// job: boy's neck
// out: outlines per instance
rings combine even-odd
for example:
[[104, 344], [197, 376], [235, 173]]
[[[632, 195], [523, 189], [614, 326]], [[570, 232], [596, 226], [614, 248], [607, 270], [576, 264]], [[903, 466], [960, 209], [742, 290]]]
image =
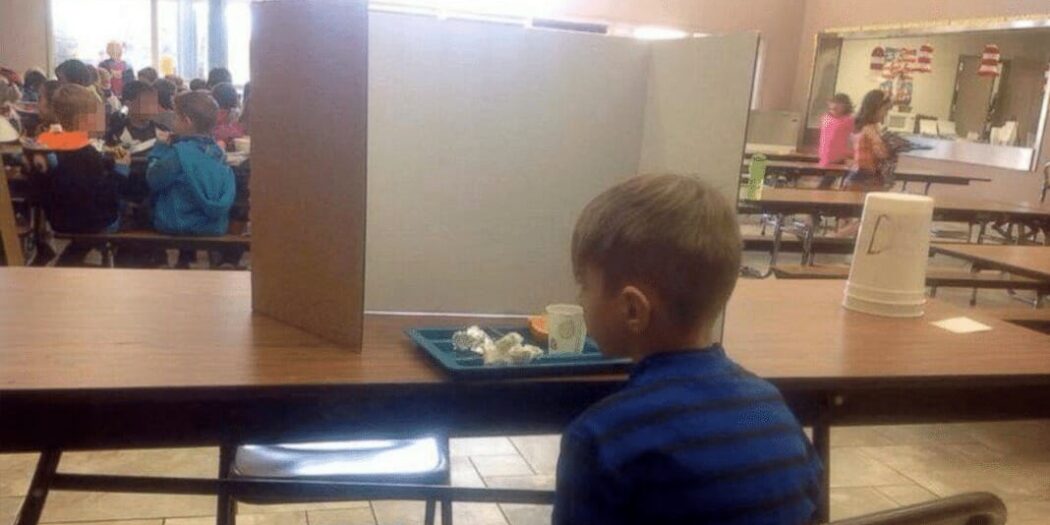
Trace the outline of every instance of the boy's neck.
[[713, 322], [705, 322], [700, 326], [684, 332], [680, 331], [676, 332], [672, 330], [653, 330], [661, 335], [649, 336], [631, 352], [629, 356], [633, 361], [638, 362], [651, 355], [696, 350], [710, 347], [717, 342], [714, 337]]

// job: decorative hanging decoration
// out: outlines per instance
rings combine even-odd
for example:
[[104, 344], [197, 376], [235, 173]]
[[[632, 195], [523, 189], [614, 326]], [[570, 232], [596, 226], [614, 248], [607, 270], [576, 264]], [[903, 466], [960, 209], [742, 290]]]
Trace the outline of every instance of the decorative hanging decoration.
[[917, 71], [923, 73], [928, 73], [932, 72], [932, 59], [934, 48], [928, 42], [919, 47], [917, 62]]
[[906, 74], [918, 71], [917, 54], [917, 50], [909, 48], [902, 48], [899, 53], [902, 70], [901, 72]]
[[870, 68], [871, 72], [878, 74], [882, 73], [885, 62], [885, 48], [878, 46], [872, 50], [870, 62]]
[[1001, 57], [999, 47], [994, 44], [987, 44], [984, 48], [981, 58], [981, 62], [977, 72], [978, 76], [993, 77], [999, 76], [1001, 72]]

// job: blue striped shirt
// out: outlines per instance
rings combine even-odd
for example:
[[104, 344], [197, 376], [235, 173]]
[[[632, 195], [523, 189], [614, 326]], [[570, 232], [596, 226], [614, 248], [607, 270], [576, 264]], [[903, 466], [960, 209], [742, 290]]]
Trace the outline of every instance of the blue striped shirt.
[[584, 411], [563, 433], [558, 467], [554, 524], [564, 524], [679, 523], [732, 525], [745, 524], [795, 525], [813, 522], [821, 489], [821, 464], [807, 437], [775, 387], [735, 364], [718, 345], [704, 349], [657, 354], [644, 359], [635, 367], [625, 388]]

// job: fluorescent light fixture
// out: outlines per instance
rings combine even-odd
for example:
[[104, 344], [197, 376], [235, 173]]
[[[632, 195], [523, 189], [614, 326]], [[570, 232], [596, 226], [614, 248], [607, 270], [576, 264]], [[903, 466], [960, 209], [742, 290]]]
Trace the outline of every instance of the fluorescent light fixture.
[[647, 40], [666, 40], [687, 38], [691, 35], [688, 32], [678, 29], [666, 27], [652, 26], [640, 26], [633, 29], [632, 36], [635, 38]]

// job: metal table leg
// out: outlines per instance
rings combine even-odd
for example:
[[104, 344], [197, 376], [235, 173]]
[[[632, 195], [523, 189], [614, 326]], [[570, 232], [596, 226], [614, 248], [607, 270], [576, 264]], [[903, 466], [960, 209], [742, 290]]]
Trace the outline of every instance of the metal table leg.
[[[236, 504], [224, 485], [220, 485], [217, 496], [216, 525], [235, 525], [236, 521]], [[229, 478], [236, 452], [236, 446], [228, 445], [223, 444], [220, 448], [219, 461], [219, 480], [225, 480]]]
[[40, 456], [32, 480], [16, 521], [16, 525], [34, 525], [38, 523], [60, 460], [61, 450], [44, 450]]

